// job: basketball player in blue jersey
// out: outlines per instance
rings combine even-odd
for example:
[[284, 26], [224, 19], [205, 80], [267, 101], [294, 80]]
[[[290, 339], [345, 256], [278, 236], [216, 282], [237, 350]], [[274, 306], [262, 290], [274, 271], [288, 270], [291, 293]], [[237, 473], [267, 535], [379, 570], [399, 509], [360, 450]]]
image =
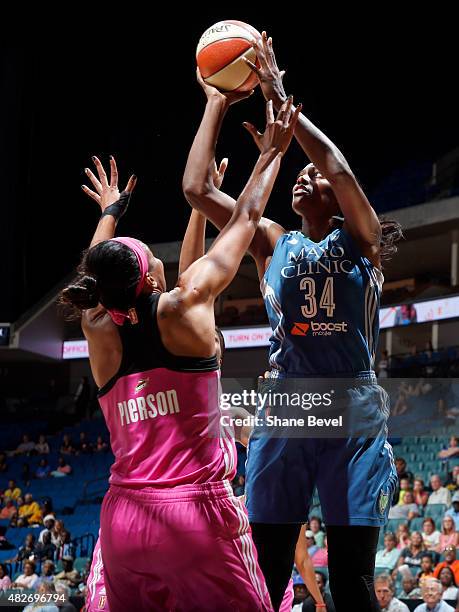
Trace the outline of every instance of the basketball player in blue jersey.
[[[314, 486], [318, 489], [328, 534], [330, 586], [337, 612], [355, 610], [361, 612], [380, 610], [373, 589], [374, 562], [380, 526], [385, 524], [397, 478], [391, 448], [387, 441], [388, 402], [386, 393], [377, 385], [373, 367], [379, 331], [379, 305], [383, 278], [380, 263], [396, 251], [395, 243], [401, 236], [400, 226], [394, 222], [379, 220], [342, 154], [332, 142], [301, 113], [295, 131], [295, 137], [311, 162], [300, 171], [292, 191], [292, 208], [302, 219], [302, 230], [289, 232], [266, 217], [260, 222], [249, 250], [257, 265], [262, 291], [273, 332], [270, 351], [271, 380], [284, 381], [289, 378], [348, 379], [345, 395], [346, 408], [354, 414], [361, 414], [368, 425], [367, 434], [330, 439], [270, 437], [253, 432], [249, 446], [246, 487], [248, 510], [261, 567], [265, 575], [274, 607], [278, 609], [290, 575], [300, 525], [306, 521]], [[228, 108], [236, 99], [205, 84], [198, 73], [198, 80], [207, 95], [206, 111], [190, 151], [183, 181], [184, 193], [190, 203], [221, 229], [227, 222], [236, 203], [231, 197], [214, 188], [212, 180], [216, 143], [221, 125]], [[263, 94], [278, 108], [286, 98], [282, 82], [283, 73], [277, 67], [271, 40], [264, 34], [255, 45], [260, 67], [248, 63], [258, 76]], [[260, 136], [252, 125], [244, 124], [257, 144]]]

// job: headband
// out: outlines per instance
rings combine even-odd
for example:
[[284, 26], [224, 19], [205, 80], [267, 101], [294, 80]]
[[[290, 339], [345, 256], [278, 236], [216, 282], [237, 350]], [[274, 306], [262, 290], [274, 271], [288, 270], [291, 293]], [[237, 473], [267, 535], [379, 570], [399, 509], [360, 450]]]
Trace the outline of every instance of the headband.
[[[140, 278], [136, 288], [135, 296], [138, 297], [142, 290], [149, 267], [147, 254], [141, 242], [136, 239], [128, 237], [117, 237], [110, 240], [123, 244], [132, 250], [136, 256], [140, 271]], [[134, 306], [127, 311], [123, 311], [115, 309], [107, 310], [115, 325], [123, 326], [125, 319], [129, 319], [133, 325], [134, 324], [138, 323], [137, 313]]]

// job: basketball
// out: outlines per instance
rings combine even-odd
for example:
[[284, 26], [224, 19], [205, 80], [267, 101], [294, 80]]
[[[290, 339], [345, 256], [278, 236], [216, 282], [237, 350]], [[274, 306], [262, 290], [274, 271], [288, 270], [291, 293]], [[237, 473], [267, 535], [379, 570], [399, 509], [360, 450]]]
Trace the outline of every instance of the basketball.
[[257, 77], [242, 59], [245, 57], [254, 63], [258, 62], [252, 44], [256, 38], [261, 38], [260, 33], [250, 25], [239, 21], [231, 20], [224, 20], [213, 25], [204, 32], [199, 41], [196, 52], [197, 63], [204, 81], [222, 91], [248, 91], [254, 88], [258, 82]]

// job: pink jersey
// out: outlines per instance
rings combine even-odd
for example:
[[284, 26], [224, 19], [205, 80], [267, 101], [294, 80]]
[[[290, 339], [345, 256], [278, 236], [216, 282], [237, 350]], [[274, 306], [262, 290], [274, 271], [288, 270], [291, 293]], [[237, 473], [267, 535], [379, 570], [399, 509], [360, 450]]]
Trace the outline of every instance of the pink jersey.
[[179, 372], [160, 367], [147, 371], [122, 376], [108, 392], [98, 398], [110, 433], [111, 446], [116, 459], [111, 469], [110, 484], [141, 487], [146, 486], [169, 487], [190, 484], [200, 484], [234, 478], [236, 469], [234, 441], [229, 432], [222, 428], [219, 401], [219, 376], [217, 371], [203, 372]]
[[236, 456], [234, 440], [231, 432], [224, 429], [221, 421], [219, 372], [216, 358], [183, 357], [172, 355], [163, 344], [157, 321], [158, 293], [138, 298], [136, 305], [139, 321], [136, 325], [126, 324], [118, 328], [123, 348], [122, 362], [118, 374], [99, 391], [98, 397], [110, 434], [111, 447], [115, 457], [110, 479], [112, 485], [140, 488], [145, 486], [166, 487], [201, 484], [235, 478]]

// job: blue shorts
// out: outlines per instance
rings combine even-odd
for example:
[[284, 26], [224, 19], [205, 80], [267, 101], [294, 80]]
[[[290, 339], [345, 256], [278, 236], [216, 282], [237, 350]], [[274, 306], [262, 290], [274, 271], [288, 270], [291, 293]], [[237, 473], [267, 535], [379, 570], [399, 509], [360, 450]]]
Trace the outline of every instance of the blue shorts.
[[346, 407], [356, 436], [341, 435], [333, 438], [287, 437], [266, 434], [266, 429], [255, 428], [250, 438], [246, 468], [246, 504], [251, 522], [272, 523], [303, 523], [307, 521], [314, 488], [317, 487], [325, 525], [381, 526], [386, 523], [397, 481], [392, 449], [387, 440], [388, 397], [385, 391], [375, 383], [360, 383], [346, 389], [344, 394]]

